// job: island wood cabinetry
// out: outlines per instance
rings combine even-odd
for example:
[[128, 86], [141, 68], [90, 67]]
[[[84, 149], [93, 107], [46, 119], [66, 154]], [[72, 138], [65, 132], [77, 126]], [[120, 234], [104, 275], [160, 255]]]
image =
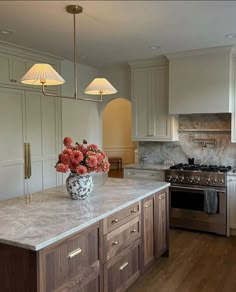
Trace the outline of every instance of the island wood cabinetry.
[[178, 121], [176, 117], [168, 114], [168, 60], [164, 57], [160, 57], [155, 59], [139, 61], [130, 63], [131, 69], [131, 80], [132, 114], [132, 136], [133, 140], [142, 141], [174, 141], [178, 140], [178, 134], [177, 130], [178, 126]]
[[229, 175], [231, 174], [227, 175], [227, 196], [228, 206], [227, 210], [228, 216], [228, 227], [229, 225], [228, 235], [233, 234], [231, 235], [236, 235], [236, 176], [235, 174]]
[[168, 189], [164, 189], [163, 191], [158, 192], [154, 195], [147, 198], [143, 200], [142, 205], [142, 216], [143, 220], [142, 227], [143, 238], [142, 253], [143, 266], [142, 267], [144, 270], [156, 259], [163, 255], [168, 256], [169, 242], [169, 237], [168, 233], [169, 225], [169, 210]]
[[11, 246], [1, 243], [0, 246], [0, 291], [9, 292], [110, 292], [125, 291], [141, 274], [149, 264], [162, 255], [168, 253], [168, 190], [164, 189], [147, 197], [143, 200], [132, 204], [114, 213], [76, 233], [47, 246], [37, 251]]

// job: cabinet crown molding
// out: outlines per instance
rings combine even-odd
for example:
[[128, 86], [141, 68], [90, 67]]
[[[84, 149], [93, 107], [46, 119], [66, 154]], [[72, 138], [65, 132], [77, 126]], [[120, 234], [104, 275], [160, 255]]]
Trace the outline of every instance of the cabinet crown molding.
[[227, 53], [230, 55], [235, 50], [235, 46], [233, 45], [228, 45], [230, 46], [213, 47], [209, 48], [205, 48], [192, 50], [180, 52], [175, 53], [166, 55], [169, 60], [180, 58], [184, 57], [201, 55], [212, 54], [220, 54]]
[[58, 62], [62, 61], [63, 59], [63, 58], [53, 55], [40, 51], [35, 50], [31, 49], [21, 46], [6, 42], [2, 41], [0, 41], [0, 51], [4, 53], [15, 55], [22, 57], [37, 59], [39, 59], [39, 56], [42, 60], [43, 61], [47, 61], [54, 60]]
[[160, 57], [146, 59], [142, 59], [129, 62], [128, 64], [133, 68], [138, 67], [149, 67], [161, 65], [168, 65], [168, 59], [164, 56], [158, 56]]

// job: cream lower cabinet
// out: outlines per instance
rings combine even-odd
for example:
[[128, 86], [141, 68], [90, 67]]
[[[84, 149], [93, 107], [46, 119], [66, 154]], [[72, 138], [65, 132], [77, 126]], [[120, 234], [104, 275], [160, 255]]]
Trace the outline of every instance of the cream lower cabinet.
[[[58, 99], [51, 97], [46, 97], [37, 92], [4, 88], [0, 88], [0, 130], [1, 134], [0, 155], [0, 199], [5, 199], [42, 190], [42, 189], [55, 186], [59, 183], [60, 179], [56, 172], [54, 167], [59, 149], [58, 145], [60, 138], [60, 102]], [[25, 179], [25, 171], [24, 143], [29, 143], [31, 150], [31, 178]]]
[[131, 67], [131, 85], [132, 107], [132, 136], [133, 140], [142, 141], [174, 141], [178, 140], [178, 135], [177, 131], [178, 125], [178, 120], [176, 116], [172, 116], [168, 114], [168, 62], [164, 57], [156, 60], [141, 62], [130, 63]]

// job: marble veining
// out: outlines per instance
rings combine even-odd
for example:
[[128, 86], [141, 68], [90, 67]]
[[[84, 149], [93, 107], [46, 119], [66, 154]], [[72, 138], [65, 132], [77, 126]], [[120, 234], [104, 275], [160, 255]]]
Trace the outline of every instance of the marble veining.
[[[206, 164], [229, 165], [236, 168], [236, 143], [231, 143], [231, 132], [225, 131], [231, 128], [231, 114], [194, 114], [192, 115], [179, 115], [179, 142], [139, 142], [139, 160], [144, 156], [148, 156], [147, 164], [161, 164], [166, 160], [171, 160], [175, 163], [188, 163], [188, 158], [195, 157], [195, 163]], [[196, 142], [195, 139], [212, 139], [216, 141], [216, 145], [206, 145], [208, 146], [203, 148], [201, 144]], [[212, 129], [214, 131], [200, 132], [181, 132], [181, 130], [185, 130], [187, 129], [202, 130], [206, 129], [208, 130]], [[222, 130], [222, 132], [214, 132], [215, 129]]]
[[122, 179], [108, 178], [104, 185], [96, 187], [87, 199], [83, 200], [71, 200], [64, 187], [55, 188], [25, 196], [7, 200], [0, 202], [0, 242], [32, 250], [39, 250], [100, 220], [117, 211], [169, 186], [169, 183], [144, 180], [140, 181], [132, 179]]

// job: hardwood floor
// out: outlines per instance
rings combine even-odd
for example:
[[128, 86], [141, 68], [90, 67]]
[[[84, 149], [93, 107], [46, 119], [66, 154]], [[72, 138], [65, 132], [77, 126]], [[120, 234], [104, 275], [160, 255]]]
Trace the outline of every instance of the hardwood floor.
[[163, 257], [156, 263], [137, 281], [126, 291], [130, 292], [236, 292], [236, 237], [232, 237], [228, 238], [220, 236], [175, 229], [171, 229], [170, 234], [170, 258]]

